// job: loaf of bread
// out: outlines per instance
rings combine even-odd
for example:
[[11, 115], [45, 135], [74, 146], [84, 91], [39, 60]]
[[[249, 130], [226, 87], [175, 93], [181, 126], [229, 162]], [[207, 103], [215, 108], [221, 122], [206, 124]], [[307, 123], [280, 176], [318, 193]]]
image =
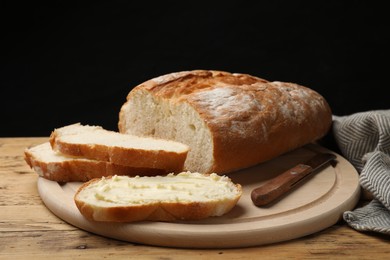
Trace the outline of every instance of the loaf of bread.
[[46, 142], [32, 147], [26, 148], [24, 152], [25, 160], [30, 167], [41, 177], [50, 180], [58, 182], [84, 182], [96, 178], [101, 178], [102, 176], [119, 175], [136, 176], [138, 175], [143, 176], [164, 175], [169, 173], [162, 169], [142, 168], [137, 168], [114, 164], [113, 163], [87, 159], [82, 157], [71, 156], [67, 156], [52, 149], [50, 143]]
[[67, 155], [84, 157], [85, 158], [99, 161], [108, 162], [118, 165], [139, 168], [143, 168], [162, 169], [167, 172], [181, 172], [189, 149], [187, 145], [177, 142], [149, 137], [139, 137], [106, 130], [99, 126], [82, 125], [78, 123], [55, 129], [50, 136], [50, 142], [53, 149]]
[[228, 212], [235, 206], [242, 194], [242, 187], [238, 184], [234, 184], [228, 177], [215, 174], [206, 175], [198, 173], [183, 172], [178, 174], [169, 174], [165, 176], [143, 177], [111, 176], [107, 178], [95, 179], [85, 183], [79, 188], [74, 197], [74, 200], [81, 214], [90, 220], [112, 222], [129, 222], [149, 220], [154, 221], [197, 220], [213, 216], [220, 216]]
[[187, 144], [190, 148], [184, 168], [188, 171], [206, 173], [215, 172], [221, 174], [248, 167], [268, 160], [321, 138], [327, 133], [330, 128], [332, 120], [331, 110], [327, 102], [320, 94], [309, 88], [292, 83], [272, 82], [250, 75], [217, 71], [196, 70], [168, 74], [147, 81], [137, 86], [130, 91], [119, 113], [119, 132], [134, 135], [155, 137], [178, 141]]

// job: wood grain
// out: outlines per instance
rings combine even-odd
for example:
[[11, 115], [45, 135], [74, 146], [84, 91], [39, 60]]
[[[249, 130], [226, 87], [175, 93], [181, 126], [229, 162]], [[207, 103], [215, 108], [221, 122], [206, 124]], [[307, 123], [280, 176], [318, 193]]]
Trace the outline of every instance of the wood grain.
[[55, 216], [43, 204], [38, 194], [36, 185], [37, 175], [23, 162], [23, 149], [27, 146], [41, 143], [47, 141], [47, 138], [0, 138], [0, 259], [54, 259], [72, 259], [79, 258], [148, 259], [185, 259], [189, 258], [204, 259], [259, 259], [259, 257], [270, 259], [387, 259], [390, 254], [390, 241], [388, 236], [371, 233], [360, 233], [350, 228], [342, 221], [322, 231], [302, 238], [280, 243], [256, 247], [233, 249], [175, 249], [171, 248], [147, 246], [110, 239], [94, 235], [69, 225]]

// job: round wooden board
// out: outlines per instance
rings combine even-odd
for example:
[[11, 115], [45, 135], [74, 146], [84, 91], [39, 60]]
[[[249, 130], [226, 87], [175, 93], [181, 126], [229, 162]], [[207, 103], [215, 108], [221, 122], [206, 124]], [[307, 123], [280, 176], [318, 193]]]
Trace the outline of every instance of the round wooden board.
[[167, 223], [163, 222], [101, 223], [86, 220], [80, 213], [74, 203], [73, 196], [81, 183], [71, 183], [61, 184], [41, 178], [38, 179], [38, 188], [40, 196], [47, 207], [56, 215], [65, 221], [79, 228], [93, 233], [112, 238], [142, 244], [172, 247], [203, 248], [227, 248], [252, 246], [284, 241], [300, 237], [320, 231], [334, 224], [339, 221], [344, 211], [353, 209], [359, 199], [360, 189], [357, 171], [349, 162], [337, 154], [337, 165], [330, 165], [306, 178], [298, 187], [275, 203], [262, 208], [254, 206], [250, 198], [251, 191], [276, 175], [309, 158], [317, 152], [331, 152], [317, 145], [308, 145], [267, 162], [251, 168], [232, 173], [228, 175], [233, 181], [242, 185], [243, 189], [243, 195], [234, 209], [222, 217], [213, 217], [200, 221]]

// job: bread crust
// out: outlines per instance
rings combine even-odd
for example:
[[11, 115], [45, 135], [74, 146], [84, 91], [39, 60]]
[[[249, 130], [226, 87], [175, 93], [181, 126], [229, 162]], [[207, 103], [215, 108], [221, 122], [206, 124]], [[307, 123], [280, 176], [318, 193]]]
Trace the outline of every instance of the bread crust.
[[[132, 126], [126, 123], [127, 113], [137, 113], [137, 111], [129, 112], [125, 108], [128, 102], [132, 101], [138, 91], [146, 91], [156, 97], [175, 103], [185, 102], [193, 107], [203, 120], [212, 134], [214, 164], [207, 172], [225, 173], [244, 168], [269, 160], [282, 154], [322, 138], [329, 131], [332, 121], [332, 113], [328, 103], [320, 94], [313, 90], [297, 84], [281, 82], [272, 82], [246, 74], [232, 73], [210, 70], [195, 70], [168, 74], [147, 81], [137, 86], [128, 94], [127, 99], [120, 112], [118, 126], [120, 133], [131, 133]], [[195, 169], [185, 169], [193, 171]]]
[[100, 178], [104, 176], [119, 175], [124, 175], [132, 177], [137, 175], [142, 176], [151, 176], [168, 174], [169, 172], [161, 169], [145, 168], [137, 168], [114, 164], [107, 162], [78, 158], [74, 158], [63, 161], [45, 161], [44, 159], [38, 158], [30, 148], [26, 148], [24, 152], [24, 158], [27, 164], [40, 176], [46, 179], [58, 182], [85, 182], [95, 178]]
[[[77, 207], [82, 215], [89, 220], [107, 222], [124, 222], [147, 221], [163, 221], [167, 222], [181, 220], [201, 220], [216, 215], [217, 208], [220, 210], [222, 204], [224, 209], [222, 214], [224, 214], [231, 210], [236, 204], [240, 198], [242, 193], [242, 188], [240, 184], [234, 184], [239, 191], [239, 193], [235, 199], [223, 201], [191, 202], [160, 202], [145, 204], [126, 206], [105, 207], [92, 205], [83, 201], [78, 198], [78, 194], [85, 188], [90, 185], [101, 180], [102, 179], [93, 179], [84, 183], [76, 192], [74, 196], [74, 200]], [[109, 179], [113, 177], [111, 176], [106, 178]]]

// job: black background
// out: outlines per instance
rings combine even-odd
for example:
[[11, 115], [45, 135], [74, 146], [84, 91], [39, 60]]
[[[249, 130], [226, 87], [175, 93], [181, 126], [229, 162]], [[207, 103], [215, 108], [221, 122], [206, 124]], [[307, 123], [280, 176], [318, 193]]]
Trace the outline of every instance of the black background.
[[389, 13], [384, 1], [164, 1], [106, 1], [80, 2], [61, 1], [31, 2], [2, 1], [0, 11], [2, 43], [0, 78], [1, 93], [0, 122], [0, 136], [48, 136], [54, 128], [77, 122], [98, 125], [110, 130], [117, 130], [118, 113], [131, 88], [153, 77], [177, 71], [196, 69], [211, 69], [247, 73], [270, 80], [293, 82], [312, 88], [322, 94], [329, 102], [335, 115], [344, 115], [369, 110], [390, 108], [390, 96], [388, 92], [389, 58]]

